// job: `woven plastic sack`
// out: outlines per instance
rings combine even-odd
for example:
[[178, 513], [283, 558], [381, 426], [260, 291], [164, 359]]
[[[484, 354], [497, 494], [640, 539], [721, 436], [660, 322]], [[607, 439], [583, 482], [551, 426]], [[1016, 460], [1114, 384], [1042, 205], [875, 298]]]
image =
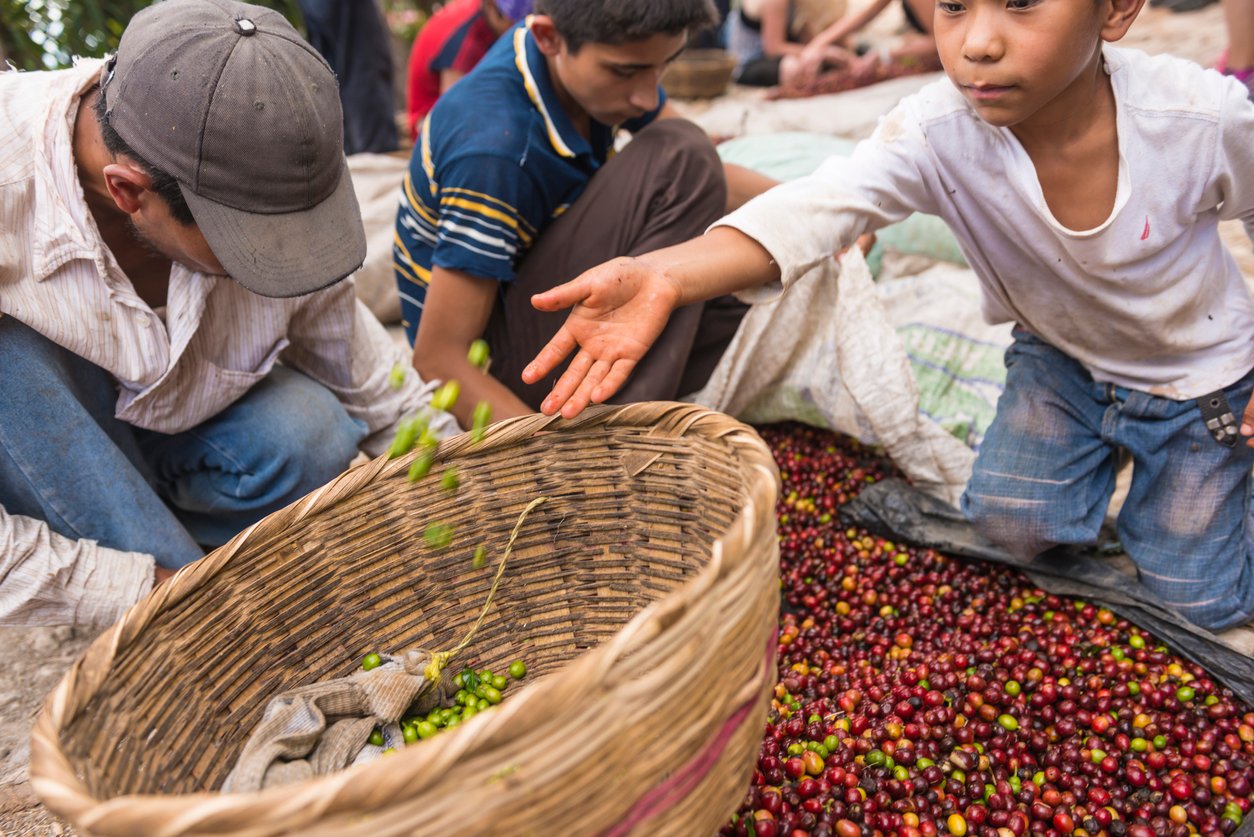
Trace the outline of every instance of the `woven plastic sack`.
[[919, 392], [903, 345], [878, 299], [874, 283], [859, 248], [850, 248], [838, 262], [833, 258], [803, 276], [775, 301], [752, 306], [705, 387], [691, 398], [698, 403], [757, 422], [794, 419], [840, 431], [880, 445], [917, 486], [955, 503], [969, 478], [974, 458], [973, 450], [919, 410]]
[[383, 324], [398, 323], [401, 318], [400, 302], [393, 270], [392, 252], [397, 208], [404, 177], [408, 167], [408, 159], [399, 155], [364, 153], [347, 157], [351, 177], [366, 233], [367, 251], [365, 261], [354, 275], [357, 296]]
[[1025, 572], [1034, 584], [1052, 593], [1070, 596], [1108, 608], [1164, 640], [1183, 655], [1199, 663], [1247, 702], [1254, 702], [1254, 658], [1251, 654], [1252, 631], [1247, 626], [1217, 635], [1188, 622], [1160, 600], [1138, 580], [1134, 565], [1126, 556], [1105, 555], [1093, 547], [1063, 546], [1032, 558], [1014, 557], [979, 534], [955, 508], [941, 504], [900, 479], [886, 479], [868, 486], [840, 510], [841, 525], [862, 527], [880, 536], [975, 559], [1008, 565]]
[[919, 411], [976, 452], [995, 415], [996, 405], [1005, 385], [1004, 353], [1012, 341], [1010, 323], [991, 325], [984, 320], [981, 310], [979, 281], [971, 270], [941, 263], [917, 275], [876, 283], [876, 297], [905, 351], [919, 395]]

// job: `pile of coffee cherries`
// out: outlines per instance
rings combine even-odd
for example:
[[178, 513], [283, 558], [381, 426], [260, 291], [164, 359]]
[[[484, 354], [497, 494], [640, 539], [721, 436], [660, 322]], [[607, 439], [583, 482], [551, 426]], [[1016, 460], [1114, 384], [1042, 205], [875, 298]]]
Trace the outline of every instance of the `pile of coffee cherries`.
[[[453, 681], [457, 688], [450, 706], [433, 708], [427, 714], [401, 718], [400, 727], [404, 745], [409, 745], [432, 737], [441, 731], [454, 728], [501, 702], [510, 682], [522, 680], [528, 672], [523, 660], [516, 660], [508, 666], [508, 676], [497, 674], [488, 669], [478, 670], [466, 668], [454, 676]], [[379, 747], [386, 743], [383, 730], [374, 729], [368, 742]], [[372, 654], [363, 659], [362, 669], [369, 670], [382, 663], [378, 655]], [[395, 751], [390, 746], [383, 754]]]
[[854, 441], [798, 424], [760, 428], [776, 457], [784, 483], [779, 510], [783, 607], [778, 650], [778, 680], [751, 787], [723, 834], [762, 837], [852, 837], [856, 835], [1105, 835], [1138, 837], [1233, 834], [1250, 811], [1254, 763], [1254, 713], [1202, 670], [1107, 609], [1043, 592], [1017, 571], [896, 544], [839, 524], [837, 510], [867, 484], [891, 472], [891, 466]]

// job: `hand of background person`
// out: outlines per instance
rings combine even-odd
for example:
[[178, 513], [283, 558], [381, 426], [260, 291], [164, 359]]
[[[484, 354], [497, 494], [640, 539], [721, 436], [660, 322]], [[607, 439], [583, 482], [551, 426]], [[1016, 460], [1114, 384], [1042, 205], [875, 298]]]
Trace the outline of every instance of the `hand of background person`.
[[814, 82], [823, 67], [824, 59], [824, 51], [822, 46], [812, 44], [807, 46], [797, 55], [787, 55], [781, 60], [780, 71], [780, 83], [783, 87], [801, 89]]
[[545, 415], [561, 414], [572, 419], [590, 403], [600, 403], [615, 394], [662, 331], [681, 297], [680, 288], [664, 272], [637, 258], [620, 258], [590, 269], [572, 281], [532, 297], [532, 304], [540, 311], [572, 310], [562, 327], [526, 368], [521, 377], [528, 384], [541, 380], [577, 348], [577, 354], [540, 407]]
[[154, 574], [154, 588], [175, 575], [178, 570], [169, 569], [156, 564]]
[[874, 79], [882, 68], [887, 63], [879, 50], [873, 50], [855, 58], [847, 66], [852, 77], [864, 81], [868, 81]]

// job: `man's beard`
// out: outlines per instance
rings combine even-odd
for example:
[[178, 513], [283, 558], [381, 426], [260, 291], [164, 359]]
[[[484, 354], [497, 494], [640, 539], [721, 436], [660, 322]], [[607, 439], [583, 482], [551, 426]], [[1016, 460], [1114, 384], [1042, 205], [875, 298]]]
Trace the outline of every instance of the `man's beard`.
[[128, 217], [126, 220], [126, 226], [132, 238], [151, 254], [172, 262], [179, 262], [177, 258], [163, 249], [159, 244], [145, 233], [137, 226], [132, 218]]

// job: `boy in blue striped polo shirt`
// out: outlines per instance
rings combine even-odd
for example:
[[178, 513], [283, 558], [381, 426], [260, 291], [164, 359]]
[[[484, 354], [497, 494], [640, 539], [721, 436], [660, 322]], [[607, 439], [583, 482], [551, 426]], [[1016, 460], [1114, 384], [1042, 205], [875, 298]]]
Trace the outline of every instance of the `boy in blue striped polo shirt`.
[[[475, 70], [443, 96], [421, 125], [398, 211], [393, 257], [407, 335], [414, 346], [414, 366], [425, 379], [459, 379], [463, 393], [456, 416], [466, 426], [474, 404], [486, 399], [497, 419], [532, 412], [554, 381], [522, 384], [522, 367], [557, 331], [563, 317], [534, 310], [529, 297], [608, 258], [643, 253], [697, 235], [726, 212], [774, 183], [743, 168], [722, 166], [710, 141], [693, 124], [676, 118], [659, 85], [659, 76], [684, 47], [689, 35], [716, 20], [710, 0], [537, 0], [535, 14], [502, 37]], [[697, 305], [673, 318], [620, 395], [620, 401], [674, 399], [701, 388], [737, 327], [745, 306], [729, 297]], [[471, 341], [483, 337], [493, 348], [491, 375], [478, 375], [465, 356]], [[620, 130], [632, 134], [632, 140], [616, 155], [615, 142]]]

